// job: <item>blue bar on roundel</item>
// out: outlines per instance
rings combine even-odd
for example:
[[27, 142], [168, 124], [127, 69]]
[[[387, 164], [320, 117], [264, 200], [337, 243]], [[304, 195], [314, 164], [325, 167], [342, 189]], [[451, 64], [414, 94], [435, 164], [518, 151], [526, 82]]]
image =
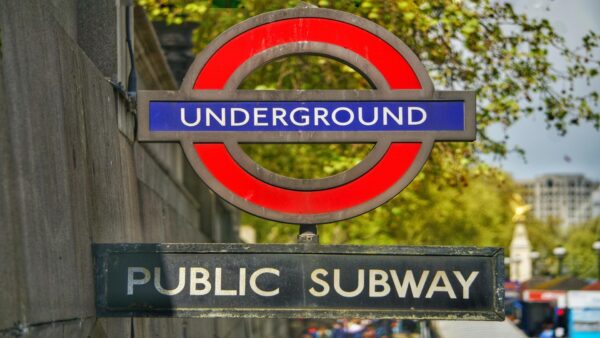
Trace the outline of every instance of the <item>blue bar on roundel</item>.
[[263, 132], [273, 131], [280, 132], [296, 132], [300, 131], [315, 132], [375, 131], [460, 131], [465, 130], [464, 101], [306, 101], [302, 102], [290, 101], [262, 101], [226, 102], [206, 101], [200, 102], [150, 101], [149, 118], [150, 132], [209, 132], [232, 131]]

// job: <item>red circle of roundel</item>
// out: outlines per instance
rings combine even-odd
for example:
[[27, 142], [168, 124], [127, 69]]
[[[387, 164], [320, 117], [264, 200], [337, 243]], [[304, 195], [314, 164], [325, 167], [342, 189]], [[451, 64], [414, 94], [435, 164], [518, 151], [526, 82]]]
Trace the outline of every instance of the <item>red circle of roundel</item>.
[[[213, 54], [196, 79], [193, 89], [197, 90], [210, 89], [223, 89], [228, 79], [242, 63], [263, 50], [287, 43], [307, 41], [328, 43], [351, 50], [367, 60], [380, 71], [392, 89], [421, 89], [421, 85], [415, 73], [403, 56], [385, 41], [371, 33], [360, 28], [344, 22], [320, 18], [298, 18], [278, 21], [256, 27], [241, 34], [229, 41]], [[394, 65], [394, 69], [390, 69], [389, 65]]]
[[[333, 44], [350, 50], [368, 60], [383, 75], [391, 89], [421, 89], [421, 85], [414, 71], [400, 53], [383, 40], [369, 32], [350, 24], [329, 19], [317, 18], [298, 18], [278, 21], [256, 27], [237, 36], [228, 42], [212, 55], [197, 77], [193, 87], [194, 90], [210, 90], [223, 89], [231, 75], [248, 59], [260, 52], [278, 45], [295, 42], [309, 41]], [[392, 143], [386, 153], [374, 168], [357, 179], [337, 187], [315, 191], [300, 191], [277, 187], [259, 180], [241, 168], [228, 151], [224, 143], [196, 143], [194, 146], [198, 156], [212, 175], [231, 192], [252, 203], [262, 207], [284, 213], [305, 214], [316, 214], [340, 211], [362, 204], [385, 192], [407, 172], [421, 148], [421, 143]], [[388, 65], [395, 65], [392, 70]]]

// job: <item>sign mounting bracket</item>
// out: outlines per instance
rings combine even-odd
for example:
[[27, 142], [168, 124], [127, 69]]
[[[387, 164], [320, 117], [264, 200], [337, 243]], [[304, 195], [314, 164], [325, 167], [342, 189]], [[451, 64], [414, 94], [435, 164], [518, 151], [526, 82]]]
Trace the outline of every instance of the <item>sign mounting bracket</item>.
[[319, 237], [317, 231], [317, 225], [315, 224], [301, 224], [299, 230], [299, 234], [297, 237], [297, 242], [300, 244], [319, 244]]

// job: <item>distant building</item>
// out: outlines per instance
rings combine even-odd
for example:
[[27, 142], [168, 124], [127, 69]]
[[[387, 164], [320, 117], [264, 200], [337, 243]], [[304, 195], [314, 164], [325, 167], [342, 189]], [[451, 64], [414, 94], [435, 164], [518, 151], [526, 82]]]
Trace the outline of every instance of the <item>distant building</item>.
[[[547, 174], [521, 183], [524, 188], [524, 197], [527, 203], [532, 205], [532, 211], [535, 217], [542, 220], [550, 218], [556, 218], [561, 220], [563, 227], [581, 223], [590, 220], [593, 216], [594, 203], [592, 199], [592, 193], [599, 188], [600, 184], [588, 179], [580, 174]], [[600, 209], [595, 213], [600, 214]], [[598, 207], [600, 208], [600, 200]]]
[[600, 217], [600, 187], [596, 187], [598, 188], [593, 192], [591, 197], [592, 211], [592, 218], [595, 218]]

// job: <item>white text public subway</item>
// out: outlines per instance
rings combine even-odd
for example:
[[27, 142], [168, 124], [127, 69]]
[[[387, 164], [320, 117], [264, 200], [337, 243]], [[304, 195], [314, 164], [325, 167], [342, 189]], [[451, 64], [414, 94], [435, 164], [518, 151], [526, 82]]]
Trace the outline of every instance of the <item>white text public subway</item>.
[[427, 119], [427, 111], [420, 107], [409, 106], [392, 109], [385, 107], [372, 107], [371, 109], [340, 107], [330, 110], [324, 107], [298, 107], [290, 110], [280, 107], [256, 107], [249, 109], [238, 107], [221, 108], [214, 110], [208, 107], [187, 110], [180, 107], [180, 115], [181, 123], [188, 127], [209, 127], [213, 126], [232, 127], [254, 126], [259, 127], [296, 126], [346, 126], [357, 123], [364, 126], [382, 125], [387, 126], [419, 125], [425, 123]]
[[[307, 290], [313, 297], [323, 297], [334, 294], [349, 298], [360, 296], [367, 296], [372, 298], [385, 297], [391, 294], [400, 298], [431, 298], [437, 294], [444, 294], [451, 299], [469, 299], [471, 286], [479, 274], [478, 270], [466, 274], [460, 271], [431, 271], [425, 270], [416, 275], [412, 270], [407, 270], [402, 273], [395, 270], [361, 269], [351, 272], [357, 276], [350, 276], [338, 269], [327, 269], [318, 268], [311, 272]], [[180, 267], [178, 271], [177, 285], [169, 289], [165, 288], [161, 280], [161, 268], [155, 267], [153, 272], [143, 267], [128, 267], [127, 280], [127, 295], [135, 295], [135, 288], [152, 282], [154, 289], [161, 294], [171, 296], [177, 295], [183, 292], [193, 296], [201, 296], [211, 294], [215, 296], [245, 296], [250, 292], [263, 297], [270, 297], [277, 296], [281, 289], [272, 283], [261, 283], [262, 276], [267, 274], [271, 278], [280, 278], [280, 273], [279, 269], [267, 267], [249, 271], [245, 268], [240, 268], [237, 274], [233, 276], [224, 276], [221, 267], [210, 271], [201, 267]], [[343, 278], [356, 280], [354, 288], [342, 288], [342, 282]], [[232, 278], [236, 278], [235, 287], [223, 288], [223, 280], [227, 279], [230, 286]], [[455, 281], [454, 285], [451, 280]]]

